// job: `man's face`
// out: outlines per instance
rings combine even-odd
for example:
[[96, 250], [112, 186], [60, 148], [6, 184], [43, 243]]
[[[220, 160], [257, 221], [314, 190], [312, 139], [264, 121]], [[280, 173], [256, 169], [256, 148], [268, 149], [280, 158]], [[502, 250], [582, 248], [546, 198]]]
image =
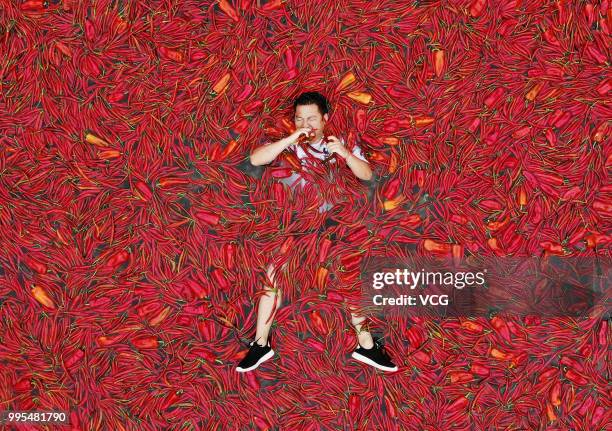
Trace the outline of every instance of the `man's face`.
[[309, 142], [315, 142], [322, 138], [324, 127], [329, 117], [328, 114], [322, 116], [316, 104], [311, 104], [307, 105], [297, 105], [294, 120], [296, 128], [310, 127], [314, 129], [315, 135]]

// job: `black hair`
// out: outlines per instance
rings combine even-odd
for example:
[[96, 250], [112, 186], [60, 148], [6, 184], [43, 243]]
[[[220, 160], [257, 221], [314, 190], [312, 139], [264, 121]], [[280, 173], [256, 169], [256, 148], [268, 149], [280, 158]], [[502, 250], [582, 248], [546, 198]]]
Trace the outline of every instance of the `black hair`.
[[327, 99], [321, 94], [317, 92], [304, 92], [297, 97], [294, 102], [293, 107], [294, 113], [298, 105], [305, 105], [316, 104], [322, 116], [329, 112], [329, 105]]

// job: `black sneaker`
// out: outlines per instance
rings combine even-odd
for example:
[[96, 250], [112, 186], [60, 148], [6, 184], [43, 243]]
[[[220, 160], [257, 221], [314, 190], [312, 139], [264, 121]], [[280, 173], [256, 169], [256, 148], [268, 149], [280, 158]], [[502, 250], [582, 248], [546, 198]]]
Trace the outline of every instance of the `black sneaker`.
[[247, 372], [255, 369], [261, 364], [272, 357], [274, 355], [274, 351], [271, 348], [269, 338], [267, 344], [264, 346], [260, 346], [254, 341], [250, 343], [250, 348], [246, 356], [242, 360], [239, 364], [236, 369], [237, 372]]
[[382, 370], [387, 371], [397, 371], [398, 367], [392, 362], [389, 356], [384, 349], [384, 347], [378, 338], [373, 338], [374, 346], [370, 349], [364, 349], [358, 342], [358, 348], [352, 353], [352, 357], [357, 360]]

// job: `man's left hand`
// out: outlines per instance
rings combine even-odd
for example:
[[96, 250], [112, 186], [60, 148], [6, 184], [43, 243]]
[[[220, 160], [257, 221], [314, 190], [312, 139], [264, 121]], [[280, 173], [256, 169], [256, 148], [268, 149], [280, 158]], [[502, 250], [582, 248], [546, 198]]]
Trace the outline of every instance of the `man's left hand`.
[[337, 137], [333, 136], [329, 136], [327, 146], [328, 150], [332, 153], [336, 153], [345, 159], [349, 157], [350, 153]]

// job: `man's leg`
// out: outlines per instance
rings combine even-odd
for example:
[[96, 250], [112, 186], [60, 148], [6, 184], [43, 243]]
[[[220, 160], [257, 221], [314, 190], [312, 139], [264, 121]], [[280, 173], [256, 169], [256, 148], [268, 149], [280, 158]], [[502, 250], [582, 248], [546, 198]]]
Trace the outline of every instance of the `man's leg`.
[[[268, 267], [267, 272], [268, 279], [272, 282], [272, 288], [266, 286], [264, 287], [265, 295], [261, 295], [258, 305], [257, 325], [256, 332], [255, 341], [258, 345], [263, 346], [267, 344], [270, 329], [273, 322], [274, 317], [270, 318], [270, 314], [275, 314], [280, 307], [282, 298], [280, 289], [277, 288], [274, 276], [275, 268], [271, 263]], [[275, 301], [276, 296], [276, 306], [274, 305]]]
[[359, 343], [363, 348], [368, 349], [372, 348], [374, 345], [372, 337], [367, 327], [367, 322], [364, 326], [363, 323], [366, 319], [365, 317], [359, 316], [354, 313], [355, 309], [353, 307], [349, 307], [351, 311], [351, 322], [355, 327], [357, 332], [357, 336]]
[[367, 318], [359, 316], [355, 313], [358, 311], [349, 305], [351, 312], [352, 322], [357, 330], [359, 345], [352, 354], [352, 358], [382, 370], [391, 372], [399, 370], [384, 349], [379, 340], [375, 344], [373, 339], [367, 328], [367, 323], [363, 323]]

